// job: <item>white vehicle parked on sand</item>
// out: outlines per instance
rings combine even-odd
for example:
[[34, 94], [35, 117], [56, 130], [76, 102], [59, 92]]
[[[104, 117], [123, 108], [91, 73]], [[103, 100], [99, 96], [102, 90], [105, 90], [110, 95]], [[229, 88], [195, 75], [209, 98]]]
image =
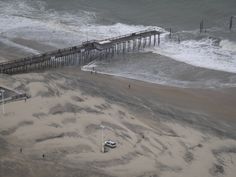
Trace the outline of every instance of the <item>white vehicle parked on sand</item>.
[[105, 140], [104, 145], [111, 148], [116, 148], [116, 143], [114, 141], [110, 140], [106, 141]]

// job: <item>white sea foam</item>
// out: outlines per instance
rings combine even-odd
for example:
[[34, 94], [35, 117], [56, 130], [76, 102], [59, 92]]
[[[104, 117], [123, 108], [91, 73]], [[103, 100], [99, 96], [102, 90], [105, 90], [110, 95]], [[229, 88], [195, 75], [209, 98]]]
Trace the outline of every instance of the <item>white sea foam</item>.
[[88, 33], [92, 38], [106, 38], [118, 36], [128, 34], [139, 31], [150, 29], [154, 29], [163, 31], [163, 29], [159, 27], [153, 26], [134, 25], [130, 25], [119, 23], [115, 23], [117, 24], [109, 25], [91, 25], [82, 27], [80, 31], [84, 33]]
[[223, 50], [227, 51], [232, 52], [236, 55], [236, 43], [228, 40], [223, 40], [220, 42], [220, 46], [221, 46]]
[[235, 43], [227, 40], [224, 40], [220, 42], [220, 46], [215, 45], [214, 43], [214, 39], [208, 38], [204, 38], [206, 39], [196, 40], [190, 40], [182, 41], [179, 45], [177, 42], [169, 41], [167, 40], [161, 43], [160, 47], [156, 47], [152, 52], [156, 53], [173, 58], [174, 59], [194, 66], [206, 68], [216, 70], [234, 73], [236, 73], [236, 52], [235, 54], [236, 48], [235, 49], [236, 44]]
[[43, 3], [40, 1], [35, 2], [31, 1], [19, 0], [15, 0], [12, 2], [0, 2], [0, 36], [7, 38], [16, 38], [20, 37], [25, 39], [36, 40], [40, 42], [49, 44], [59, 48], [73, 45], [77, 45], [85, 39], [85, 35], [80, 33], [80, 28], [86, 24], [93, 21], [95, 17], [94, 13], [90, 12], [82, 11], [81, 10], [75, 14], [70, 14], [67, 12], [58, 12], [54, 10], [46, 10]]

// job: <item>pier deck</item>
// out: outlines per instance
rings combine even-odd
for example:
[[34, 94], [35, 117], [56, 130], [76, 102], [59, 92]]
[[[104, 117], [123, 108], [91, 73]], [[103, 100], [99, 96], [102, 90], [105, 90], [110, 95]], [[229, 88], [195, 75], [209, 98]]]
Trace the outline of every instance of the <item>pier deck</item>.
[[160, 45], [160, 36], [161, 32], [154, 30], [147, 30], [130, 34], [107, 39], [103, 40], [94, 40], [83, 42], [81, 45], [63, 49], [60, 49], [42, 54], [28, 57], [20, 59], [9, 61], [8, 62], [0, 63], [0, 73], [9, 74], [15, 74], [41, 70], [49, 68], [55, 68], [59, 67], [76, 65], [78, 66], [82, 66], [94, 60], [99, 58], [101, 59], [105, 57], [112, 56], [116, 54], [123, 53], [138, 51], [146, 47], [150, 47], [151, 45], [155, 46], [156, 44]]

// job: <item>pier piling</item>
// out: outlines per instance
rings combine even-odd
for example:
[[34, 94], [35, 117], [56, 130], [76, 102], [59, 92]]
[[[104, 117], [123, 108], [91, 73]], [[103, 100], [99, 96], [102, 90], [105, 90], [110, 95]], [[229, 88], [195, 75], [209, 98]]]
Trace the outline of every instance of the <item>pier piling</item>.
[[231, 32], [233, 25], [233, 17], [235, 16], [231, 16], [230, 18], [229, 29]]
[[203, 31], [204, 26], [204, 22], [203, 19], [200, 23], [200, 33], [204, 32]]

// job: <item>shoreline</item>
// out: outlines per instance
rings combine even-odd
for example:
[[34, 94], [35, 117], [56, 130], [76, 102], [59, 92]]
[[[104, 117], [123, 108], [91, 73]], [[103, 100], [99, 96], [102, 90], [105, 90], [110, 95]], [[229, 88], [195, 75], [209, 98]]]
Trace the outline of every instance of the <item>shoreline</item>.
[[[221, 105], [224, 107], [231, 107], [232, 114], [231, 118], [233, 118], [236, 113], [233, 105], [236, 105], [236, 96], [234, 96], [236, 91], [236, 87], [224, 88], [185, 88], [174, 86], [165, 85], [154, 83], [144, 81], [120, 76], [101, 73], [96, 73], [91, 74], [89, 71], [85, 71], [81, 70], [80, 73], [87, 75], [86, 77], [90, 79], [89, 75], [93, 75], [104, 78], [104, 82], [107, 84], [105, 80], [109, 80], [114, 78], [115, 80], [123, 82], [123, 86], [128, 88], [129, 83], [131, 83], [131, 88], [135, 88], [136, 85], [144, 90], [147, 89], [147, 92], [151, 92], [152, 95], [156, 94], [161, 97], [163, 94], [163, 101], [169, 100], [168, 104], [175, 104], [176, 106], [180, 106], [188, 108], [196, 108], [203, 104], [200, 108], [204, 108], [208, 103], [209, 105], [214, 104], [215, 109], [223, 102], [228, 105]], [[171, 98], [178, 99], [180, 100], [174, 100]], [[200, 101], [205, 98], [207, 100]], [[65, 70], [73, 69], [69, 68]], [[214, 101], [214, 97], [216, 98]], [[190, 105], [193, 104], [193, 106]]]

